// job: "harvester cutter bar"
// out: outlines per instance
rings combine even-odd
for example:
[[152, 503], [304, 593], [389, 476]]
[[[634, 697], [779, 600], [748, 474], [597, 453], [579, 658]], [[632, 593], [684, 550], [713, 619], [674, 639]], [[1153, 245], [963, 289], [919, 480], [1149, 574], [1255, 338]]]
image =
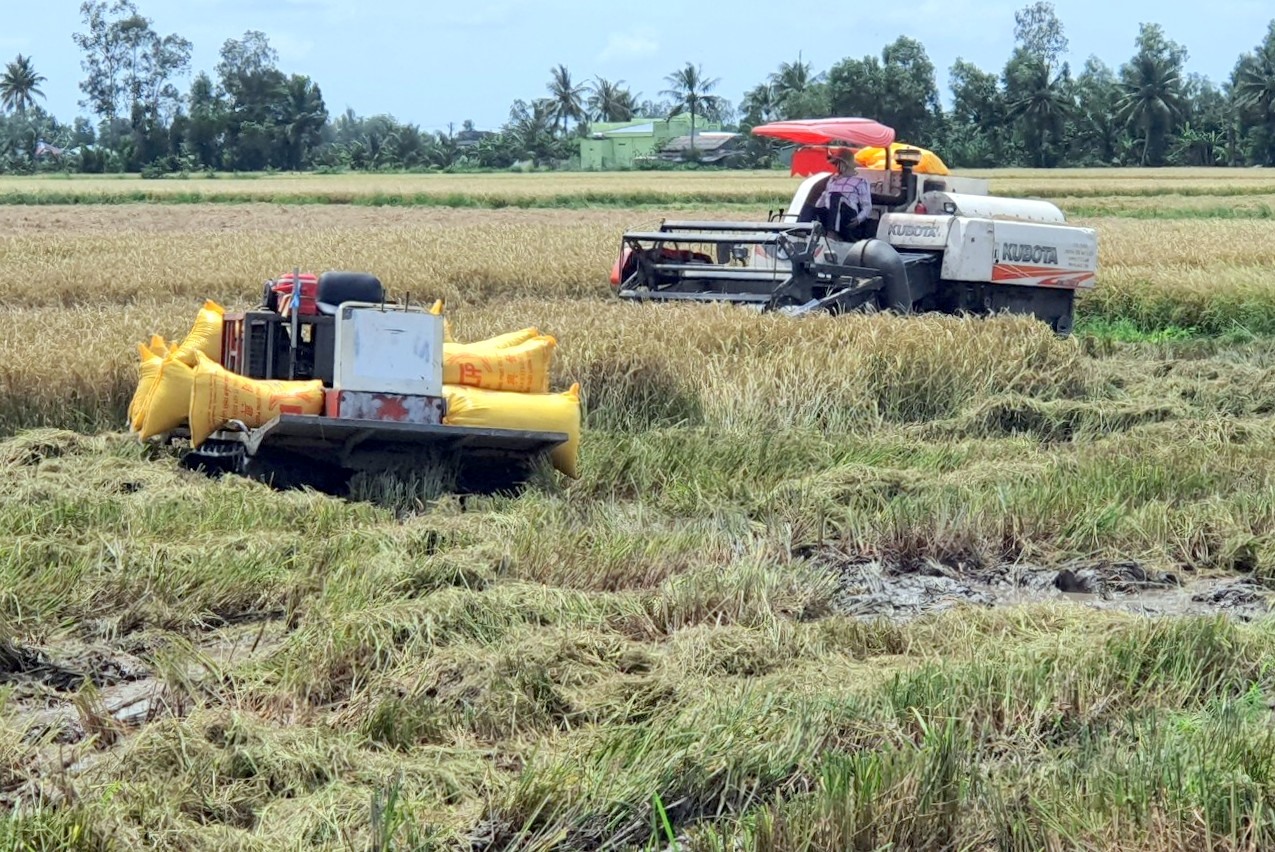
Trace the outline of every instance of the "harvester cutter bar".
[[767, 304], [772, 298], [771, 293], [726, 293], [710, 291], [700, 292], [691, 292], [660, 290], [629, 290], [618, 293], [620, 298], [638, 301], [688, 301], [711, 302], [731, 302], [747, 304]]
[[624, 234], [624, 241], [629, 242], [648, 241], [670, 243], [720, 243], [724, 242], [739, 244], [777, 244], [786, 235], [787, 231], [779, 231], [749, 234], [728, 235], [723, 231], [657, 231], [655, 232], [629, 232]]
[[720, 231], [735, 232], [790, 232], [794, 233], [811, 232], [815, 223], [775, 222], [738, 222], [711, 220], [700, 221], [694, 220], [685, 221], [667, 221], [661, 224], [661, 231], [672, 230]]
[[651, 267], [656, 272], [679, 274], [685, 277], [700, 279], [742, 280], [747, 279], [783, 281], [790, 277], [790, 271], [779, 269], [753, 268], [741, 267], [713, 268], [705, 264], [656, 264]]

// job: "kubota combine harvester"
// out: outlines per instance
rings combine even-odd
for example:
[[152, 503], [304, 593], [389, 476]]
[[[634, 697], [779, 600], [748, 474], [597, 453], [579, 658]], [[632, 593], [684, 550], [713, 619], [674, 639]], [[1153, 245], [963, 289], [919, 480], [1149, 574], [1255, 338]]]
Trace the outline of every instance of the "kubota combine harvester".
[[[986, 180], [954, 176], [929, 152], [896, 144], [894, 129], [861, 117], [774, 122], [756, 127], [753, 134], [797, 144], [790, 172], [803, 178], [786, 211], [772, 211], [767, 221], [662, 221], [656, 230], [625, 232], [610, 283], [620, 298], [644, 301], [696, 301], [729, 302], [793, 314], [819, 310], [838, 313], [856, 309], [891, 310], [902, 314], [931, 311], [985, 315], [1005, 311], [1035, 316], [1063, 335], [1071, 332], [1076, 291], [1094, 287], [1097, 267], [1096, 231], [1067, 224], [1061, 209], [1044, 200], [991, 197]], [[829, 155], [841, 146], [856, 153], [857, 172], [871, 184], [872, 213], [853, 233], [840, 232], [817, 202], [835, 171]]]

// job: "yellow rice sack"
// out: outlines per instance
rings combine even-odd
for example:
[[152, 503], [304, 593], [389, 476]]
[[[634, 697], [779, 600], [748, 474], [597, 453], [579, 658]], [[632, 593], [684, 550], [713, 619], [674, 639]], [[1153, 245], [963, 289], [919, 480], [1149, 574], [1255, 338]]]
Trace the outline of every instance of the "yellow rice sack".
[[459, 349], [472, 349], [503, 348], [520, 344], [541, 335], [539, 329], [533, 326], [491, 337], [483, 340], [466, 343], [457, 342], [452, 333], [450, 323], [445, 317], [444, 326], [444, 343]]
[[166, 432], [183, 424], [187, 419], [194, 369], [177, 358], [170, 356], [161, 360], [156, 373], [153, 387], [143, 406], [142, 419], [139, 431], [142, 441]]
[[531, 393], [547, 393], [549, 388], [550, 368], [556, 341], [552, 336], [539, 336], [514, 345], [499, 347], [475, 344], [461, 345], [444, 344], [443, 371], [443, 384], [465, 385], [491, 390]]
[[[891, 167], [892, 171], [901, 171], [901, 166], [897, 159], [897, 152], [901, 149], [915, 149], [920, 151], [921, 159], [914, 171], [919, 174], [948, 175], [949, 171], [944, 162], [933, 152], [916, 146], [900, 142], [892, 142], [889, 146]], [[866, 169], [881, 170], [885, 169], [886, 149], [875, 147], [867, 147], [856, 152], [855, 161], [858, 166]]]
[[567, 392], [547, 394], [527, 394], [486, 390], [472, 387], [444, 384], [444, 393], [447, 403], [445, 422], [450, 425], [560, 432], [568, 434], [568, 440], [551, 451], [553, 466], [571, 479], [579, 478], [578, 455], [581, 427], [579, 384], [574, 384]]
[[479, 349], [504, 348], [521, 344], [540, 335], [539, 329], [533, 326], [495, 336], [482, 340], [469, 343], [457, 343], [457, 347]]
[[320, 379], [295, 381], [277, 380], [258, 380], [235, 374], [201, 352], [196, 355], [192, 386], [188, 401], [188, 413], [192, 446], [198, 447], [213, 433], [232, 420], [239, 420], [249, 427], [262, 426], [282, 413], [320, 414], [324, 404], [324, 386]]
[[[446, 317], [444, 317], [443, 328], [443, 338], [445, 343], [450, 342], [454, 342], [450, 322]], [[444, 299], [437, 299], [430, 309], [430, 313], [434, 315], [441, 315], [444, 311]]]
[[152, 336], [148, 347], [152, 353], [161, 358], [165, 357], [172, 349], [162, 336], [157, 334]]
[[137, 344], [140, 361], [138, 385], [129, 405], [127, 418], [130, 431], [136, 432], [140, 430], [144, 416], [145, 407], [164, 357], [152, 348], [155, 341], [152, 337], [152, 346]]
[[169, 354], [193, 368], [196, 362], [195, 353], [200, 352], [215, 360], [220, 360], [221, 352], [224, 309], [213, 300], [206, 300], [197, 317], [191, 330], [176, 350]]

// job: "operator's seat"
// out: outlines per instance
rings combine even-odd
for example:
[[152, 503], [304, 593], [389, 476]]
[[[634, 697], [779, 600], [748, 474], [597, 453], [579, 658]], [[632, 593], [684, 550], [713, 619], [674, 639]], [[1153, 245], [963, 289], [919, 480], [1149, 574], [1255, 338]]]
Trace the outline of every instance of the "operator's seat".
[[832, 174], [820, 174], [806, 180], [798, 187], [788, 211], [789, 218], [795, 216], [795, 221], [801, 223], [819, 221], [819, 215], [815, 205]]
[[316, 301], [319, 311], [324, 314], [333, 315], [337, 312], [339, 305], [345, 302], [357, 302], [380, 303], [384, 298], [384, 289], [378, 277], [368, 273], [340, 271], [326, 271], [319, 276], [316, 289]]

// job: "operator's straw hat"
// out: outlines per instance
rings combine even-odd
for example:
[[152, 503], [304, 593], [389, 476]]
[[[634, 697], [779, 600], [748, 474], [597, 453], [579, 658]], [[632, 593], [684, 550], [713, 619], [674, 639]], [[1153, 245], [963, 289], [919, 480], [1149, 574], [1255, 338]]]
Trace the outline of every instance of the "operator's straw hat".
[[830, 163], [843, 162], [852, 167], [857, 167], [854, 150], [847, 147], [830, 147], [828, 150], [827, 158]]

